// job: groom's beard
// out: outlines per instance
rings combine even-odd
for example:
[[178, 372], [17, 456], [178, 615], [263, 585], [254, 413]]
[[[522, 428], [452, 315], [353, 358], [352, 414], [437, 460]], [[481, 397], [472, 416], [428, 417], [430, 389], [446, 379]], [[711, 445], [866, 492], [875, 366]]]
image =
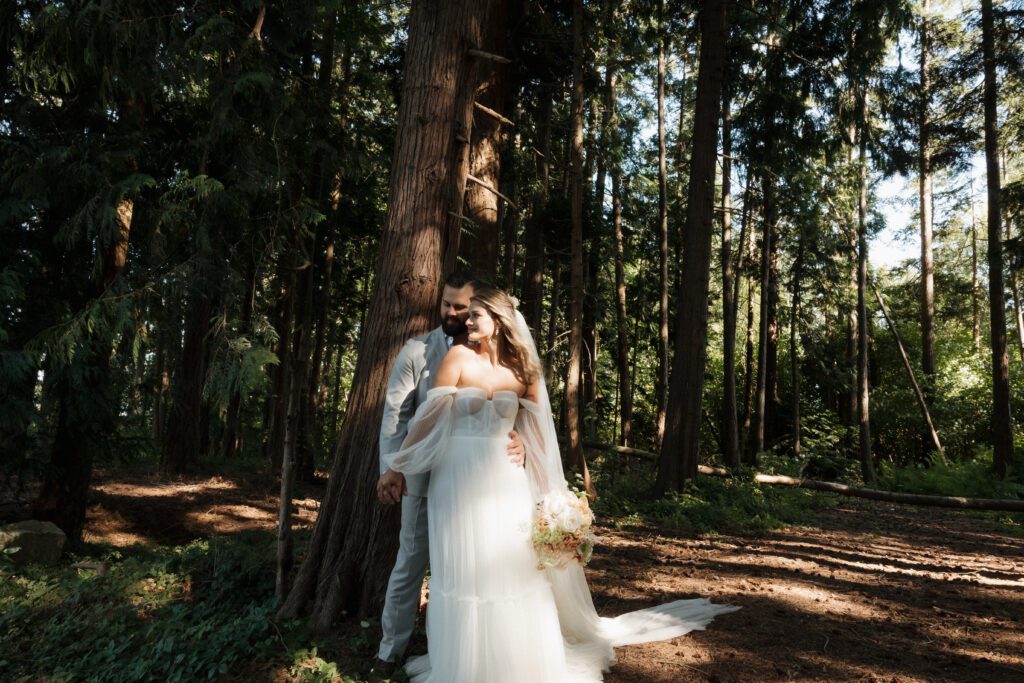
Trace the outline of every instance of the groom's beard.
[[452, 337], [456, 337], [464, 335], [466, 332], [466, 327], [465, 322], [456, 316], [449, 316], [442, 321], [442, 329], [445, 334]]

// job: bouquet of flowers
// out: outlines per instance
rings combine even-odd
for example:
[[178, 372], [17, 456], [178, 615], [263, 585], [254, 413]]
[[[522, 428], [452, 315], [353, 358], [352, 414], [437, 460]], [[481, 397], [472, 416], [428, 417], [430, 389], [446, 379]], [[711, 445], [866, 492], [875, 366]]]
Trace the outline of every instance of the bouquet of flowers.
[[591, 528], [594, 518], [586, 495], [566, 490], [549, 492], [536, 506], [532, 531], [532, 543], [538, 558], [538, 570], [554, 567], [562, 569], [573, 561], [583, 564], [589, 562], [596, 539]]

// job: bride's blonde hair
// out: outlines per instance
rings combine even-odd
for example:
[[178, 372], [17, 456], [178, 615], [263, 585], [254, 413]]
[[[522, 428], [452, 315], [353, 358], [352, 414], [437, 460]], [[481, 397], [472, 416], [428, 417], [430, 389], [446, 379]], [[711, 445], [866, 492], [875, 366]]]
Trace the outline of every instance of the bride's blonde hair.
[[530, 341], [523, 338], [516, 319], [516, 300], [504, 291], [488, 285], [478, 285], [470, 300], [483, 306], [498, 325], [495, 335], [504, 342], [504, 347], [511, 363], [511, 367], [517, 378], [527, 386], [538, 380], [541, 375], [541, 368], [538, 360], [530, 351]]

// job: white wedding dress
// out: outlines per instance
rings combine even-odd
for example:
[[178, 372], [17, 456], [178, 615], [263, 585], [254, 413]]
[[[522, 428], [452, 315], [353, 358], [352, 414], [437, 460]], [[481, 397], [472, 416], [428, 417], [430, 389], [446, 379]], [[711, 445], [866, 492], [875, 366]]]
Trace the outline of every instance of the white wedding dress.
[[[387, 459], [389, 467], [403, 473], [431, 472], [428, 500], [429, 546], [431, 574], [427, 621], [428, 655], [411, 659], [405, 666], [414, 683], [534, 683], [597, 682], [614, 661], [614, 646], [669, 639], [703, 627], [717, 615], [739, 608], [711, 604], [704, 599], [679, 601], [609, 619], [597, 616], [581, 566], [540, 571], [530, 541], [533, 503], [551, 488], [566, 487], [545, 392], [540, 403], [518, 398], [514, 392], [498, 390], [490, 400], [483, 389], [441, 387], [432, 389], [412, 420], [402, 449]], [[514, 428], [519, 432], [527, 452], [526, 468], [513, 465], [507, 457], [508, 432]]]

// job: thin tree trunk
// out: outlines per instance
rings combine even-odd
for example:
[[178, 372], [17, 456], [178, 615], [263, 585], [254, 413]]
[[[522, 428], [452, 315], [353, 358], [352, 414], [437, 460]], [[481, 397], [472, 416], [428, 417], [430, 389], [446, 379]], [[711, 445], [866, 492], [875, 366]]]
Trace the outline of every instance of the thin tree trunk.
[[722, 428], [723, 460], [728, 467], [738, 467], [740, 463], [736, 390], [735, 346], [736, 342], [736, 313], [732, 248], [731, 241], [732, 213], [731, 191], [732, 153], [730, 97], [728, 89], [724, 89], [722, 97], [722, 232], [721, 260], [723, 291], [723, 397], [724, 401]]
[[707, 324], [718, 134], [718, 120], [722, 103], [722, 82], [725, 54], [726, 0], [705, 0], [701, 17], [701, 41], [686, 223], [684, 238], [684, 264], [681, 290], [683, 297], [678, 309], [675, 333], [675, 350], [665, 437], [659, 460], [656, 489], [660, 494], [681, 488], [684, 480], [696, 478], [700, 449], [700, 433], [707, 344]]
[[540, 90], [540, 109], [539, 118], [536, 128], [536, 144], [534, 148], [535, 170], [540, 182], [534, 197], [532, 214], [526, 225], [526, 255], [523, 291], [523, 307], [524, 316], [536, 340], [542, 339], [542, 310], [544, 283], [544, 231], [541, 216], [547, 206], [550, 169], [549, 160], [551, 153], [551, 123], [553, 111], [553, 97], [549, 87], [543, 85]]
[[774, 211], [773, 207], [774, 181], [768, 172], [762, 176], [764, 205], [761, 258], [760, 310], [757, 371], [758, 371], [754, 403], [755, 417], [755, 430], [754, 447], [748, 459], [748, 464], [757, 465], [757, 455], [765, 450], [765, 425], [766, 411], [767, 351], [769, 331], [769, 310], [772, 241], [774, 229]]
[[984, 75], [984, 135], [987, 172], [989, 293], [993, 395], [992, 427], [993, 431], [993, 465], [998, 476], [1005, 476], [1013, 463], [1013, 440], [1006, 331], [1001, 234], [1001, 220], [999, 160], [999, 138], [997, 100], [997, 81], [994, 42], [994, 23], [992, 0], [982, 0], [982, 19]]
[[656, 451], [662, 449], [666, 426], [666, 416], [669, 386], [669, 296], [667, 186], [666, 150], [665, 141], [665, 60], [663, 14], [663, 0], [658, 1], [658, 54], [657, 89], [659, 168], [658, 174], [659, 192], [659, 228], [658, 232], [659, 248], [659, 281], [660, 287], [659, 310], [659, 361], [656, 385], [657, 401], [656, 436]]
[[323, 272], [319, 296], [316, 329], [316, 336], [311, 369], [311, 380], [308, 387], [308, 414], [315, 417], [312, 421], [312, 431], [316, 438], [322, 438], [322, 427], [321, 414], [325, 398], [326, 370], [329, 366], [330, 351], [326, 348], [330, 323], [329, 316], [333, 267], [335, 255], [335, 244], [333, 240], [328, 240], [323, 261]]
[[927, 426], [933, 447], [941, 460], [945, 461], [940, 440], [931, 418], [929, 409], [923, 392], [917, 381], [900, 336], [877, 287], [873, 282], [871, 283], [877, 301], [892, 335], [897, 344], [904, 367], [913, 388]]
[[[1009, 271], [1010, 283], [1010, 294], [1013, 298], [1015, 321], [1018, 334], [1018, 347], [1023, 362], [1024, 360], [1024, 313], [1020, 298], [1020, 291], [1018, 285], [1017, 269], [1012, 267]], [[1008, 211], [1004, 219], [1005, 225], [1005, 236], [1007, 241], [1012, 240], [1012, 217]], [[1007, 180], [1007, 160], [1005, 149], [1001, 155], [1002, 159], [1001, 168], [1002, 180], [1004, 184]]]
[[971, 247], [972, 269], [972, 309], [973, 337], [975, 353], [979, 358], [981, 354], [980, 315], [978, 268], [977, 227], [972, 177], [970, 186], [971, 220]]
[[617, 82], [613, 49], [609, 46], [609, 61], [606, 72], [606, 85], [608, 100], [607, 107], [610, 113], [610, 130], [612, 131], [614, 148], [613, 155], [614, 160], [611, 164], [612, 186], [612, 217], [615, 245], [616, 325], [618, 389], [619, 389], [620, 445], [629, 447], [632, 437], [632, 417], [633, 413], [631, 371], [629, 360], [628, 319], [627, 314], [627, 295], [625, 281], [625, 252], [622, 222], [620, 146], [621, 142], [618, 132], [617, 96], [616, 92]]
[[545, 375], [553, 381], [556, 350], [558, 323], [558, 314], [561, 308], [561, 292], [563, 288], [562, 265], [561, 257], [553, 254], [551, 299], [548, 320], [547, 339], [545, 356]]
[[582, 447], [579, 396], [581, 373], [581, 357], [583, 341], [583, 246], [582, 241], [584, 204], [583, 199], [584, 172], [583, 165], [583, 117], [584, 95], [583, 70], [584, 49], [583, 40], [583, 16], [584, 10], [582, 0], [574, 0], [572, 25], [573, 29], [573, 80], [571, 121], [572, 135], [571, 162], [572, 181], [571, 186], [571, 292], [569, 320], [570, 326], [569, 357], [564, 398], [569, 440], [568, 459], [582, 473], [586, 491], [593, 496], [594, 492]]
[[282, 467], [280, 478], [280, 489], [275, 582], [275, 596], [279, 602], [284, 601], [290, 589], [290, 581], [294, 560], [294, 540], [291, 521], [292, 509], [292, 494], [297, 466], [295, 459], [297, 435], [297, 407], [298, 391], [289, 394]]
[[858, 393], [859, 449], [862, 475], [866, 483], [873, 483], [875, 479], [870, 422], [869, 379], [868, 371], [869, 335], [869, 320], [867, 316], [867, 296], [866, 292], [868, 271], [867, 211], [867, 147], [865, 130], [867, 114], [866, 92], [860, 92], [859, 97], [859, 124], [858, 128], [860, 189], [858, 211], [858, 258], [857, 281], [858, 305]]
[[[934, 402], [935, 382], [935, 320], [933, 242], [933, 214], [929, 112], [931, 104], [930, 63], [930, 43], [929, 20], [930, 0], [922, 0], [919, 43], [919, 74], [920, 84], [918, 120], [919, 134], [918, 160], [919, 201], [921, 256], [921, 280], [920, 309], [922, 349], [923, 390], [929, 406]], [[933, 439], [922, 438], [922, 449], [926, 458], [932, 449]]]
[[798, 245], [796, 258], [794, 262], [792, 274], [792, 299], [789, 342], [792, 397], [792, 431], [794, 456], [799, 457], [801, 453], [801, 385], [798, 341], [799, 337], [799, 323], [801, 312], [801, 282], [805, 252], [805, 235], [801, 229], [798, 238]]
[[273, 392], [268, 396], [269, 410], [269, 422], [267, 432], [267, 454], [270, 464], [270, 471], [276, 473], [281, 471], [282, 463], [281, 458], [284, 451], [284, 438], [287, 416], [288, 397], [291, 389], [293, 358], [294, 347], [292, 343], [293, 320], [295, 315], [295, 301], [297, 294], [296, 276], [283, 261], [278, 265], [280, 286], [278, 313], [275, 325], [278, 338], [276, 352], [279, 361], [272, 379]]
[[754, 361], [754, 308], [753, 304], [754, 280], [754, 272], [753, 265], [755, 249], [755, 240], [751, 201], [751, 189], [754, 180], [751, 175], [751, 171], [748, 167], [744, 200], [744, 221], [742, 231], [746, 237], [746, 259], [749, 263], [744, 264], [739, 270], [745, 277], [747, 293], [746, 306], [745, 345], [743, 402], [744, 417], [741, 438], [741, 457], [752, 452], [750, 439], [753, 411], [751, 400], [755, 372]]
[[[935, 379], [935, 331], [934, 274], [932, 241], [933, 235], [931, 162], [929, 113], [931, 96], [929, 53], [930, 49], [929, 18], [930, 0], [922, 0], [920, 31], [920, 52], [919, 69], [920, 87], [918, 120], [919, 132], [918, 167], [921, 256], [921, 296], [920, 303], [922, 350], [923, 390], [929, 405], [933, 403]], [[930, 441], [926, 440], [926, 449]]]
[[293, 618], [310, 606], [315, 630], [326, 631], [343, 610], [361, 615], [378, 613], [397, 547], [398, 513], [375, 503], [372, 483], [378, 476], [378, 432], [383, 409], [383, 394], [392, 360], [407, 338], [424, 332], [428, 321], [435, 320], [445, 255], [452, 252], [445, 220], [456, 198], [463, 148], [455, 138], [464, 116], [475, 88], [471, 58], [465, 48], [480, 45], [480, 28], [487, 21], [488, 2], [441, 2], [424, 0], [413, 4], [410, 15], [405, 78], [400, 103], [388, 205], [375, 282], [343, 425], [339, 435], [329, 482], [307, 555], [279, 614]]

